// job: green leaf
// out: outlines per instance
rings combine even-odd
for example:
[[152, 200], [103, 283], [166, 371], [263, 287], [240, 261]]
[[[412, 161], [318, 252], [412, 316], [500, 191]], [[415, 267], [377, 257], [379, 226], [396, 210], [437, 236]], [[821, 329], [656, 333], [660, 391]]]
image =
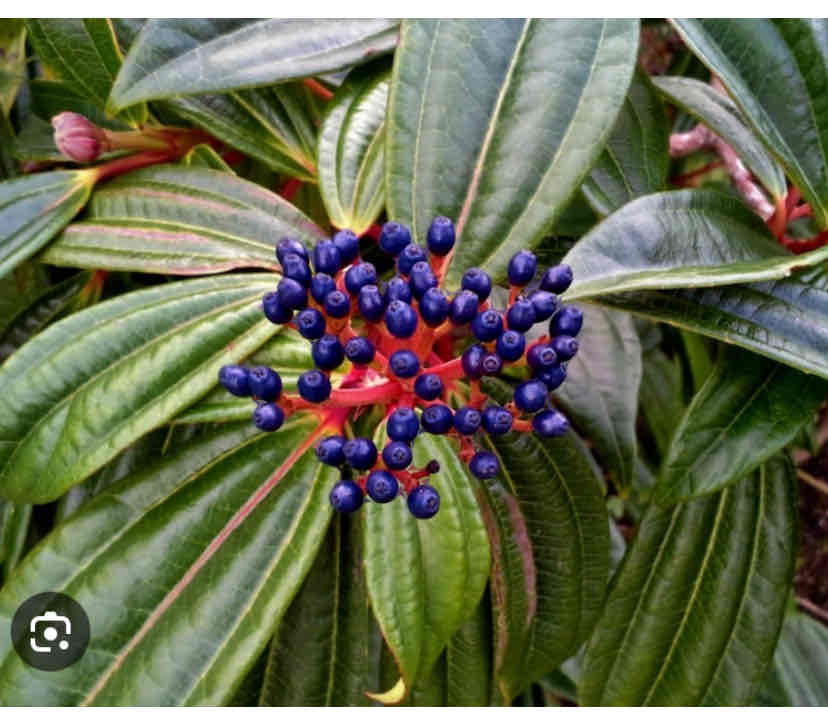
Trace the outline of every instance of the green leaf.
[[669, 129], [664, 106], [648, 78], [638, 71], [634, 76], [606, 147], [581, 188], [593, 208], [602, 215], [609, 214], [631, 200], [666, 188], [669, 159], [668, 149], [669, 139]]
[[433, 458], [439, 461], [442, 470], [429, 479], [441, 495], [439, 514], [428, 520], [417, 520], [408, 510], [403, 496], [386, 505], [370, 503], [363, 507], [365, 526], [365, 566], [368, 591], [375, 615], [401, 675], [400, 683], [385, 694], [370, 694], [377, 700], [396, 703], [403, 699], [419, 677], [427, 676], [447, 643], [458, 629], [471, 617], [482, 595], [489, 573], [489, 544], [470, 478], [450, 441], [442, 437], [421, 434], [414, 446], [414, 465], [421, 466]]
[[54, 133], [50, 121], [53, 116], [65, 111], [76, 112], [83, 115], [96, 124], [117, 131], [130, 130], [130, 125], [121, 119], [109, 116], [93, 101], [78, 93], [67, 82], [44, 80], [32, 80], [29, 85], [33, 113], [48, 124], [49, 130]]
[[26, 75], [26, 54], [25, 50], [26, 34], [26, 28], [23, 19], [12, 19], [6, 18], [0, 26], [0, 117], [7, 118], [14, 103], [23, 80]]
[[163, 103], [178, 114], [207, 131], [230, 146], [261, 162], [272, 170], [309, 182], [317, 182], [315, 161], [316, 139], [313, 106], [316, 100], [302, 84], [287, 84], [280, 86], [221, 94], [174, 98]]
[[55, 143], [54, 130], [50, 124], [33, 114], [28, 116], [23, 122], [20, 131], [14, 139], [11, 147], [13, 156], [21, 162], [65, 163], [72, 161], [59, 151]]
[[396, 21], [376, 19], [252, 20], [237, 19], [203, 20], [192, 19], [154, 20], [147, 22], [131, 47], [113, 87], [109, 102], [111, 107], [118, 110], [144, 100], [166, 98], [181, 94], [197, 94], [260, 86], [344, 69], [394, 49], [397, 41], [398, 27]]
[[211, 274], [241, 267], [278, 268], [274, 251], [275, 244], [284, 235], [289, 234], [311, 245], [324, 236], [316, 225], [286, 200], [256, 184], [224, 172], [196, 167], [167, 165], [148, 168], [127, 175], [107, 184], [93, 195], [88, 219], [69, 226], [40, 258], [50, 264], [184, 275]]
[[[600, 481], [585, 449], [572, 432], [555, 439], [542, 440], [534, 434], [513, 432], [505, 436], [485, 440], [500, 458], [502, 481], [481, 482], [484, 512], [492, 549], [492, 599], [494, 615], [495, 686], [506, 704], [529, 685], [573, 655], [592, 630], [602, 604], [609, 572], [609, 549], [608, 522]], [[487, 380], [485, 389], [503, 404], [511, 394], [503, 383]]]
[[586, 652], [579, 690], [580, 702], [585, 705], [652, 705], [735, 706], [747, 704], [758, 688], [771, 661], [782, 621], [796, 553], [796, 479], [789, 461], [776, 458], [735, 485], [719, 493], [667, 509], [653, 506], [648, 510], [614, 580], [601, 617]]
[[516, 250], [536, 245], [558, 220], [608, 139], [632, 77], [638, 41], [637, 20], [494, 20], [480, 21], [404, 21], [391, 84], [386, 147], [386, 185], [389, 216], [411, 226], [414, 236], [422, 241], [433, 216], [442, 215], [455, 219], [458, 239], [448, 277], [450, 285], [457, 286], [463, 271], [476, 265], [498, 276], [504, 275], [508, 259]]
[[12, 268], [47, 244], [77, 213], [87, 202], [92, 188], [94, 176], [92, 170], [76, 170], [72, 171], [56, 171], [29, 175], [0, 183], [0, 277], [6, 275]]
[[0, 587], [5, 582], [22, 557], [31, 520], [32, 508], [31, 504], [16, 504], [0, 499]]
[[206, 144], [199, 144], [192, 148], [182, 159], [182, 163], [189, 166], [200, 167], [235, 174], [233, 170], [217, 152], [213, 148]]
[[826, 169], [826, 142], [828, 138], [828, 112], [824, 100], [824, 89], [828, 83], [828, 50], [825, 43], [826, 21], [822, 19], [780, 20], [754, 19], [716, 19], [694, 20], [673, 20], [674, 25], [694, 54], [720, 78], [752, 127], [781, 164], [812, 207], [815, 220], [822, 228], [828, 224], [828, 173]]
[[[111, 21], [103, 18], [64, 19], [30, 19], [26, 21], [30, 37], [39, 57], [52, 71], [55, 75], [65, 82], [80, 95], [94, 103], [98, 108], [104, 108], [114, 81], [121, 66], [122, 58]], [[133, 125], [139, 125], [146, 121], [147, 111], [144, 105], [132, 109], [123, 116]]]
[[21, 263], [10, 273], [4, 277], [0, 278], [0, 332], [4, 332], [18, 314], [50, 288], [50, 284], [45, 269], [41, 264], [31, 261]]
[[608, 469], [616, 488], [621, 489], [630, 485], [634, 469], [636, 450], [635, 426], [638, 406], [638, 395], [642, 374], [641, 345], [631, 317], [627, 314], [592, 306], [584, 307], [584, 326], [579, 336], [581, 350], [568, 364], [567, 380], [553, 395], [577, 426], [593, 441], [595, 451]]
[[787, 185], [784, 173], [779, 165], [767, 151], [754, 133], [746, 124], [743, 116], [731, 99], [706, 83], [693, 78], [676, 76], [653, 77], [653, 84], [667, 99], [705, 124], [731, 146], [774, 198], [784, 197], [787, 192]]
[[368, 600], [365, 571], [362, 561], [364, 538], [360, 518], [340, 515], [332, 524], [306, 580], [284, 616], [271, 645], [260, 701], [262, 706], [338, 706], [373, 705], [364, 692], [375, 686], [379, 680], [382, 639]]
[[568, 300], [588, 298], [634, 290], [714, 286], [785, 278], [800, 268], [822, 264], [828, 256], [828, 248], [797, 256], [784, 249], [773, 237], [764, 222], [737, 199], [709, 190], [690, 189], [649, 195], [629, 203], [602, 222], [573, 247], [563, 260], [572, 266], [575, 280], [563, 297]]
[[383, 169], [384, 159], [386, 105], [389, 82], [386, 62], [380, 60], [378, 65], [374, 64], [352, 71], [329, 103], [320, 129], [318, 150], [319, 178], [322, 197], [333, 225], [353, 230], [357, 235], [363, 234], [377, 218], [384, 204], [385, 194]]
[[489, 706], [492, 684], [493, 653], [492, 648], [491, 605], [486, 594], [479, 603], [474, 614], [466, 623], [461, 626], [446, 646], [445, 658], [446, 668], [446, 706]]
[[660, 350], [654, 350], [644, 354], [642, 380], [640, 386], [640, 403], [644, 416], [655, 441], [659, 453], [663, 456], [668, 452], [673, 434], [685, 411], [682, 367], [680, 358], [676, 355], [671, 359]]
[[[304, 578], [323, 539], [332, 513], [327, 496], [337, 473], [321, 464], [309, 448], [321, 431], [312, 417], [290, 422], [277, 433], [262, 433], [250, 425], [213, 434], [146, 468], [93, 499], [31, 551], [0, 594], [0, 665], [4, 666], [0, 700], [5, 705], [219, 705], [229, 700], [262, 651]], [[32, 594], [51, 590], [68, 592], [86, 609], [93, 627], [90, 646], [82, 660], [44, 680], [23, 663], [10, 645], [9, 621], [22, 600]]]
[[804, 424], [812, 420], [816, 411], [828, 395], [828, 382], [742, 350], [730, 348], [719, 360], [713, 372], [690, 404], [673, 438], [652, 497], [659, 504], [668, 505], [718, 491], [756, 468], [790, 443]]
[[126, 294], [74, 314], [43, 331], [13, 354], [0, 370], [0, 465], [0, 493], [11, 500], [38, 503], [50, 501], [94, 472], [141, 435], [161, 425], [216, 386], [219, 367], [245, 358], [279, 330], [262, 316], [260, 295], [273, 287], [272, 275], [243, 274], [170, 283]]

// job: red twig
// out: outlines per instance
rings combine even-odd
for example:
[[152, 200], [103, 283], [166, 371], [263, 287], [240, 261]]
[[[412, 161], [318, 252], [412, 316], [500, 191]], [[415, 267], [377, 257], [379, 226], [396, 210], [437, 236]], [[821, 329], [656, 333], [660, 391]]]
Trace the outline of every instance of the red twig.
[[333, 92], [314, 79], [312, 78], [306, 78], [304, 81], [305, 86], [315, 94], [326, 101], [330, 100], [333, 96]]

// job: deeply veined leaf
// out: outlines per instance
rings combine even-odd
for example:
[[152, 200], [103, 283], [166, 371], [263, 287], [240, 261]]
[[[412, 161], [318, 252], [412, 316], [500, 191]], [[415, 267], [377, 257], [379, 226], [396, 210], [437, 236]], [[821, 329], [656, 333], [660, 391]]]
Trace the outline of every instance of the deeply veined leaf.
[[213, 19], [155, 19], [147, 22], [131, 47], [113, 87], [109, 101], [111, 107], [118, 110], [144, 100], [255, 87], [344, 69], [391, 50], [397, 43], [398, 24], [393, 20], [323, 19]]
[[95, 176], [91, 170], [70, 171], [55, 171], [28, 175], [0, 183], [0, 277], [4, 276], [15, 266], [42, 248], [67, 224], [88, 201]]
[[632, 77], [638, 41], [637, 20], [490, 20], [484, 21], [420, 20], [404, 22], [391, 83], [386, 142], [386, 186], [389, 217], [411, 226], [415, 238], [423, 241], [432, 218], [442, 214], [456, 221], [458, 239], [448, 276], [449, 285], [457, 286], [464, 270], [476, 265], [498, 276], [504, 275], [508, 260], [516, 250], [536, 245], [558, 220], [608, 139]]
[[[92, 500], [39, 544], [0, 593], [0, 660], [4, 678], [0, 695], [3, 705], [220, 705], [231, 698], [237, 686], [262, 651], [304, 577], [325, 534], [331, 513], [327, 495], [337, 475], [307, 450], [320, 434], [314, 418], [289, 422], [277, 433], [262, 433], [250, 425], [213, 434], [146, 468]], [[83, 659], [44, 680], [20, 660], [10, 643], [9, 621], [23, 598], [47, 590], [67, 591], [84, 607], [93, 626], [90, 646]]]
[[643, 369], [639, 397], [641, 408], [659, 453], [663, 457], [668, 451], [673, 434], [685, 411], [685, 406], [681, 358], [677, 355], [671, 358], [658, 348], [644, 354], [642, 367]]
[[35, 115], [46, 123], [49, 130], [54, 131], [50, 123], [51, 118], [64, 111], [69, 111], [81, 114], [97, 125], [116, 131], [122, 131], [131, 129], [129, 123], [118, 117], [113, 118], [105, 113], [102, 107], [78, 92], [70, 85], [62, 81], [37, 79], [29, 82], [29, 90], [31, 94], [32, 111]]
[[384, 703], [399, 703], [420, 677], [427, 677], [435, 662], [457, 629], [471, 617], [483, 592], [489, 573], [489, 544], [470, 478], [451, 443], [444, 437], [421, 435], [414, 445], [414, 465], [421, 466], [436, 458], [442, 468], [429, 479], [441, 496], [438, 515], [428, 520], [419, 520], [411, 515], [402, 496], [385, 505], [370, 503], [363, 507], [365, 526], [365, 566], [368, 591], [374, 613], [399, 670], [400, 681], [384, 694], [370, 693], [372, 697]]
[[31, 504], [17, 504], [0, 499], [0, 587], [5, 582], [10, 574], [17, 565], [24, 551], [26, 539], [31, 522], [32, 508]]
[[717, 491], [753, 470], [792, 441], [802, 426], [813, 418], [815, 412], [828, 396], [828, 382], [748, 352], [732, 348], [722, 355], [714, 371], [692, 401], [674, 435], [652, 498], [660, 504], [667, 505]]
[[665, 110], [661, 101], [648, 78], [641, 73], [635, 74], [611, 134], [604, 150], [581, 188], [593, 208], [605, 216], [635, 198], [665, 189], [669, 162], [668, 146], [669, 132]]
[[616, 575], [602, 615], [587, 647], [578, 695], [583, 705], [694, 705], [734, 706], [748, 704], [768, 669], [782, 622], [796, 554], [796, 479], [788, 459], [774, 459], [733, 486], [718, 493], [667, 509], [652, 506], [646, 513], [636, 537]]
[[669, 100], [691, 114], [710, 128], [730, 145], [774, 198], [782, 197], [788, 192], [784, 173], [778, 164], [766, 150], [754, 132], [747, 126], [739, 109], [731, 99], [708, 84], [694, 78], [675, 76], [653, 77], [653, 84]]
[[0, 493], [11, 500], [38, 503], [50, 501], [94, 472], [141, 435], [159, 426], [216, 386], [219, 367], [246, 357], [278, 331], [261, 313], [261, 295], [274, 287], [271, 275], [244, 274], [171, 283], [123, 295], [73, 315], [49, 327], [14, 353], [0, 369], [0, 465]]
[[683, 19], [672, 22], [693, 53], [719, 77], [743, 112], [746, 119], [776, 157], [812, 207], [814, 219], [823, 227], [828, 223], [828, 172], [826, 168], [826, 145], [828, 141], [828, 106], [825, 102], [825, 89], [828, 84], [828, 46], [825, 41], [826, 23], [825, 19]]
[[204, 168], [167, 165], [148, 168], [127, 175], [107, 184], [93, 195], [88, 219], [71, 225], [41, 257], [44, 262], [62, 265], [185, 275], [208, 274], [244, 267], [279, 268], [273, 248], [285, 234], [298, 238], [310, 246], [323, 237], [322, 230], [286, 200], [256, 184], [224, 172]]
[[[533, 434], [514, 431], [487, 443], [501, 462], [500, 480], [481, 483], [492, 554], [491, 590], [494, 615], [494, 679], [500, 701], [508, 702], [532, 683], [572, 656], [590, 633], [598, 617], [609, 573], [609, 547], [608, 522], [600, 480], [581, 443], [570, 433], [555, 439], [542, 440]], [[486, 390], [503, 404], [511, 394], [504, 384], [487, 379]]]
[[584, 325], [578, 337], [583, 349], [568, 363], [567, 381], [553, 394], [572, 421], [593, 441], [595, 450], [609, 470], [613, 482], [619, 490], [630, 485], [633, 473], [636, 453], [636, 435], [635, 428], [642, 371], [640, 342], [631, 317], [627, 314], [592, 306], [584, 307]]
[[320, 129], [318, 150], [320, 190], [331, 221], [337, 227], [350, 229], [360, 236], [368, 229], [381, 211], [384, 203], [384, 155], [386, 104], [389, 82], [386, 62], [381, 62], [378, 66], [374, 64], [353, 70], [329, 103]]
[[491, 697], [493, 657], [491, 615], [491, 603], [485, 594], [472, 617], [459, 628], [447, 645], [445, 654], [446, 676], [446, 695], [445, 706], [489, 706]]

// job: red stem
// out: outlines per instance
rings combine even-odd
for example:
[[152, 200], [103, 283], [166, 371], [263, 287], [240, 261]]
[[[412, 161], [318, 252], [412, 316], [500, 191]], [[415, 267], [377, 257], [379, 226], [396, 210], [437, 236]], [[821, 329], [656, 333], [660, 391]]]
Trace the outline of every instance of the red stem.
[[315, 94], [323, 99], [327, 101], [333, 97], [333, 93], [313, 78], [306, 78], [304, 81], [305, 86]]

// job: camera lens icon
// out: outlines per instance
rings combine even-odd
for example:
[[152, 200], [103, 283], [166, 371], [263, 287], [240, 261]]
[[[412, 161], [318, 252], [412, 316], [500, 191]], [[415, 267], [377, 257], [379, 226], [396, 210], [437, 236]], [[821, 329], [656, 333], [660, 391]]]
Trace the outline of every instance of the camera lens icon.
[[[53, 611], [47, 611], [35, 617], [30, 621], [30, 645], [32, 650], [38, 653], [51, 653], [55, 644], [58, 649], [65, 651], [69, 649], [69, 643], [67, 639], [71, 634], [72, 625], [70, 619]], [[60, 635], [61, 639], [56, 645], [55, 642]]]
[[32, 668], [45, 671], [61, 670], [75, 663], [84, 655], [90, 640], [90, 626], [89, 617], [79, 603], [65, 593], [47, 592], [32, 596], [20, 605], [13, 617], [11, 628], [12, 643], [19, 657]]

